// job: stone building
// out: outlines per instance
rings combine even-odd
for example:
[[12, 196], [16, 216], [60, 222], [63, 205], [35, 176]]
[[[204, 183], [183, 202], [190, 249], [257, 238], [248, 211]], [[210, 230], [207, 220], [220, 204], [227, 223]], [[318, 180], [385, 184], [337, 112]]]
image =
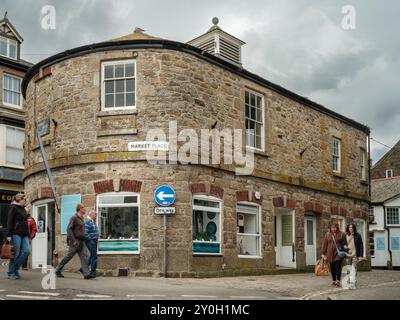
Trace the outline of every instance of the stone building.
[[[33, 242], [33, 267], [55, 262], [50, 250], [54, 247], [60, 257], [66, 253], [65, 222], [77, 201], [81, 201], [89, 208], [97, 208], [101, 235], [99, 246], [99, 270], [105, 274], [160, 275], [163, 269], [163, 219], [153, 213], [155, 188], [162, 185], [172, 186], [176, 192], [175, 214], [168, 217], [167, 275], [175, 277], [194, 277], [268, 273], [284, 268], [301, 270], [313, 265], [319, 256], [322, 239], [332, 219], [339, 220], [343, 228], [349, 221], [359, 221], [360, 227], [368, 231], [368, 127], [358, 123], [243, 69], [241, 59], [242, 41], [223, 31], [214, 20], [214, 25], [208, 32], [186, 44], [152, 37], [137, 29], [131, 34], [114, 40], [72, 49], [48, 58], [33, 67], [23, 80], [23, 92], [26, 98], [27, 116], [24, 183], [28, 198], [42, 213], [41, 224], [48, 226], [54, 236], [49, 242], [45, 233], [40, 244]], [[149, 162], [144, 151], [129, 151], [129, 143], [148, 141], [148, 133], [155, 128], [164, 129], [170, 143], [176, 136], [170, 125], [176, 123], [176, 132], [191, 128], [200, 137], [200, 130], [242, 129], [244, 142], [239, 149], [244, 153], [254, 150], [254, 170], [248, 175], [236, 175], [236, 164], [228, 163], [177, 161], [169, 151], [166, 164]], [[35, 125], [42, 121], [49, 123], [49, 129], [43, 140], [57, 191], [56, 200], [62, 212], [55, 211], [53, 197], [35, 134]], [[185, 142], [178, 138], [178, 146], [182, 147]], [[78, 270], [77, 263], [69, 268]]]
[[22, 103], [21, 85], [23, 77], [32, 64], [20, 58], [21, 54], [21, 46], [23, 39], [6, 16], [0, 22], [0, 222], [3, 226], [7, 226], [7, 216], [9, 205], [12, 201], [16, 193], [24, 191], [23, 178], [23, 149], [25, 118]]
[[387, 152], [377, 163], [372, 166], [371, 171], [371, 179], [389, 178], [397, 176], [400, 176], [400, 139], [396, 145]]

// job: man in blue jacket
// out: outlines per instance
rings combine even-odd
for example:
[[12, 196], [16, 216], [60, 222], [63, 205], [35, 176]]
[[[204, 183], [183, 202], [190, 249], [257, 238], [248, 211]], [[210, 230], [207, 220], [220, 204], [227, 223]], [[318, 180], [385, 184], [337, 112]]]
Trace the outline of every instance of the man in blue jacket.
[[98, 227], [96, 222], [97, 214], [94, 210], [90, 211], [86, 222], [85, 223], [85, 243], [90, 253], [90, 256], [88, 264], [90, 267], [90, 274], [92, 278], [96, 277], [97, 259], [97, 248], [99, 236], [99, 232]]

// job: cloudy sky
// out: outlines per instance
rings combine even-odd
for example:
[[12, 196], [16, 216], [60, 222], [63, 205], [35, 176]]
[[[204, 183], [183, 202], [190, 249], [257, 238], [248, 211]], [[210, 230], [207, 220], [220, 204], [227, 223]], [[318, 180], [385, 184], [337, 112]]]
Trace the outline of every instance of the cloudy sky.
[[[8, 10], [8, 17], [24, 38], [22, 57], [30, 62], [37, 62], [55, 53], [81, 45], [103, 41], [130, 33], [137, 25], [152, 35], [178, 41], [185, 42], [205, 32], [211, 25], [212, 16], [220, 17], [219, 27], [247, 42], [243, 49], [243, 65], [248, 70], [324, 105], [372, 128], [372, 138], [388, 146], [393, 146], [400, 138], [400, 1], [394, 0], [247, 0], [212, 1], [172, 0], [68, 0], [1, 0], [0, 17]], [[47, 4], [56, 8], [56, 30], [41, 29], [42, 8]], [[351, 4], [356, 10], [356, 30], [342, 29], [343, 6]], [[371, 144], [373, 161], [377, 160], [389, 149], [372, 140]]]

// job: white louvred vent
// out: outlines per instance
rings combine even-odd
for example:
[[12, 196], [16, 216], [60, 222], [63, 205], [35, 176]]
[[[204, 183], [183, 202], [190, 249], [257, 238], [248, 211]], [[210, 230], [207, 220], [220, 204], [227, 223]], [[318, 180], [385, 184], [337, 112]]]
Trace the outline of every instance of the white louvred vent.
[[207, 52], [232, 63], [240, 66], [242, 65], [241, 58], [241, 47], [246, 43], [241, 40], [235, 37], [224, 31], [217, 25], [219, 21], [218, 18], [213, 18], [213, 27], [210, 28], [208, 32], [188, 42], [188, 44], [195, 46], [206, 52]]

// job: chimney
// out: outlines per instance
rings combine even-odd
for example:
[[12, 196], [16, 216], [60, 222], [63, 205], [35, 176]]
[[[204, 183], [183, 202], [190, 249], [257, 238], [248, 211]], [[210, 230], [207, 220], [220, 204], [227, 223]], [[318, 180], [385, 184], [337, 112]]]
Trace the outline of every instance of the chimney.
[[242, 66], [241, 53], [241, 47], [246, 43], [241, 40], [231, 35], [223, 30], [218, 26], [219, 20], [216, 16], [212, 20], [213, 25], [207, 32], [200, 36], [195, 38], [187, 43], [190, 45], [197, 47], [209, 53], [227, 61], [238, 66]]

